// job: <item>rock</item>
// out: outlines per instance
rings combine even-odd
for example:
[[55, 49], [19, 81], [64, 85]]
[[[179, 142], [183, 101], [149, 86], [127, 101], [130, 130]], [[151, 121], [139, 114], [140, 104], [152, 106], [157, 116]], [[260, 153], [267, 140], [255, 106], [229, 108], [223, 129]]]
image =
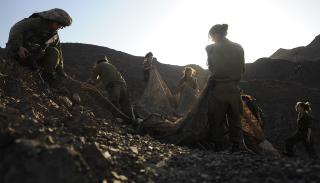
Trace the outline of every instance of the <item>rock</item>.
[[81, 160], [79, 154], [69, 149], [61, 147], [51, 147], [43, 146], [40, 142], [21, 139], [9, 147], [4, 151], [0, 151], [1, 155], [0, 158], [1, 162], [0, 175], [0, 180], [4, 180], [4, 183], [8, 182], [12, 183], [27, 182], [40, 183], [45, 182], [49, 183], [62, 182], [82, 182], [87, 183], [91, 182], [89, 175], [85, 171], [85, 166]]
[[96, 144], [87, 144], [89, 145], [85, 145], [81, 151], [81, 153], [84, 159], [87, 163], [92, 172], [97, 179], [98, 180], [103, 180], [107, 175], [107, 171], [105, 170], [108, 170], [110, 166], [110, 164], [106, 159], [104, 155], [101, 151], [97, 146]]
[[12, 135], [8, 133], [0, 133], [0, 149], [3, 148], [4, 148], [14, 143], [15, 139], [16, 138]]
[[138, 150], [136, 146], [131, 146], [129, 147], [131, 151], [135, 154], [139, 154]]
[[119, 123], [123, 123], [125, 121], [121, 118], [116, 118], [116, 121]]
[[73, 104], [69, 98], [64, 96], [59, 96], [58, 98], [59, 102], [60, 102], [69, 108], [72, 107]]
[[78, 93], [74, 93], [72, 96], [72, 100], [74, 103], [75, 104], [80, 104], [81, 100], [80, 95]]

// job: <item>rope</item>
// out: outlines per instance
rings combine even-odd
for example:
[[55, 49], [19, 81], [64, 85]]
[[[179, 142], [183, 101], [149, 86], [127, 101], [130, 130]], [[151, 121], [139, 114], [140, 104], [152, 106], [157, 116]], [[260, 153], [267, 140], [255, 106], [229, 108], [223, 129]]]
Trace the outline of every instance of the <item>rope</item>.
[[88, 83], [83, 83], [79, 82], [81, 83], [81, 88], [89, 90], [97, 93], [101, 97], [114, 109], [123, 117], [129, 120], [133, 120], [130, 117], [125, 114], [117, 107], [106, 97], [102, 94], [100, 90], [94, 86]]

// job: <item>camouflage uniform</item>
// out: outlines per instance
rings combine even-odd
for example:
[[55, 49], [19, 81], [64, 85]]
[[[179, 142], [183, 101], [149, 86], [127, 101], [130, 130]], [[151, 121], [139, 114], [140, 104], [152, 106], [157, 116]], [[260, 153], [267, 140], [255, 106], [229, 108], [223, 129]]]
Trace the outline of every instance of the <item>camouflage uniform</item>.
[[182, 91], [184, 84], [186, 84], [190, 86], [192, 88], [196, 90], [199, 88], [198, 85], [197, 79], [198, 78], [194, 77], [190, 76], [192, 77], [186, 78], [184, 77], [180, 79], [179, 84], [178, 82], [178, 87], [181, 88]]
[[150, 71], [153, 67], [153, 58], [152, 60], [144, 59], [143, 64], [143, 79], [145, 83], [146, 81], [146, 84], [149, 80], [150, 75]]
[[285, 141], [286, 147], [286, 151], [288, 154], [289, 155], [294, 155], [293, 147], [299, 142], [303, 142], [304, 145], [307, 152], [310, 157], [317, 157], [314, 147], [313, 143], [313, 139], [311, 135], [310, 140], [311, 141], [307, 141], [308, 129], [311, 129], [312, 127], [312, 116], [308, 113], [300, 113], [298, 114], [297, 125], [297, 129], [295, 133]]
[[108, 62], [102, 62], [97, 64], [95, 68], [93, 70], [93, 75], [92, 77], [93, 81], [102, 81], [102, 82], [108, 93], [110, 101], [123, 112], [126, 114], [130, 113], [126, 82], [120, 73], [116, 68], [115, 66]]
[[211, 75], [209, 82], [208, 113], [208, 121], [210, 124], [210, 130], [212, 139], [215, 143], [219, 147], [222, 143], [226, 125], [226, 116], [229, 127], [229, 136], [233, 144], [240, 144], [243, 139], [243, 135], [241, 129], [240, 117], [242, 110], [242, 103], [240, 95], [239, 82], [244, 71], [244, 52], [241, 46], [226, 39], [225, 41], [213, 44], [206, 47], [206, 49], [208, 56], [208, 64]]
[[[41, 66], [45, 72], [52, 74], [55, 71], [63, 71], [63, 60], [58, 32], [49, 29], [49, 22], [56, 22], [62, 26], [67, 26], [71, 25], [72, 20], [70, 16], [63, 10], [59, 9], [53, 9], [51, 10], [32, 14], [29, 18], [25, 18], [17, 23], [11, 28], [8, 41], [6, 47], [7, 52], [12, 56], [18, 60], [20, 64], [28, 67], [33, 70], [37, 70], [37, 66]], [[30, 56], [23, 60], [18, 57], [17, 53], [20, 47], [24, 47], [30, 52]]]

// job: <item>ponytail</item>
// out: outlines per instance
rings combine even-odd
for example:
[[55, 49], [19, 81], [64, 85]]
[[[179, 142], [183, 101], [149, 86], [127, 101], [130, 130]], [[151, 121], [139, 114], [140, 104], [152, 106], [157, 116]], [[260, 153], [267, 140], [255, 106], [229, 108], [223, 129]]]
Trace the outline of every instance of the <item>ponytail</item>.
[[309, 112], [311, 112], [311, 103], [309, 102], [305, 102], [304, 105], [305, 110]]
[[308, 112], [311, 112], [311, 103], [309, 102], [297, 102], [296, 105], [296, 109], [299, 105], [304, 111]]

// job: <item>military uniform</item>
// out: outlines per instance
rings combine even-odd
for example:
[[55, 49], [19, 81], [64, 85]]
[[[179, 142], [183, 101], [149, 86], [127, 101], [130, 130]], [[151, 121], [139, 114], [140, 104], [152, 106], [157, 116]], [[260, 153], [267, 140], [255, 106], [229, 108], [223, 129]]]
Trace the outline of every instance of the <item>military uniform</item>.
[[192, 76], [187, 78], [185, 77], [181, 78], [178, 84], [178, 87], [181, 88], [182, 91], [184, 84], [186, 84], [190, 86], [192, 88], [196, 90], [199, 88], [198, 85], [197, 79], [196, 77], [192, 77]]
[[152, 70], [153, 64], [153, 60], [151, 60], [145, 59], [143, 62], [143, 78], [144, 82], [148, 82], [149, 81], [150, 73], [151, 68]]
[[313, 139], [314, 138], [310, 137], [310, 141], [307, 141], [308, 129], [312, 127], [312, 116], [308, 113], [303, 112], [298, 114], [297, 125], [297, 129], [295, 133], [285, 141], [286, 147], [286, 153], [287, 151], [288, 155], [292, 155], [294, 154], [293, 149], [294, 145], [301, 141], [302, 141], [304, 145], [306, 150], [310, 157], [315, 157], [317, 156], [314, 149], [313, 144]]
[[115, 66], [108, 62], [101, 62], [96, 65], [96, 66], [93, 70], [93, 76], [92, 76], [94, 81], [101, 80], [108, 93], [110, 101], [123, 112], [128, 115], [130, 112], [128, 98], [126, 82], [120, 73], [116, 68]]
[[208, 65], [211, 75], [209, 82], [208, 111], [208, 121], [210, 124], [211, 137], [216, 146], [221, 146], [225, 132], [226, 122], [226, 116], [229, 127], [229, 136], [233, 144], [240, 144], [244, 138], [241, 130], [240, 117], [242, 110], [242, 103], [240, 95], [239, 82], [244, 71], [244, 52], [241, 46], [226, 39], [225, 41], [213, 44], [206, 47], [206, 49], [208, 56]]
[[[62, 72], [63, 70], [63, 60], [58, 32], [49, 29], [49, 23], [53, 21], [58, 23], [62, 26], [67, 26], [71, 25], [72, 20], [70, 16], [63, 10], [59, 9], [53, 9], [51, 10], [33, 14], [28, 18], [23, 19], [17, 23], [11, 28], [8, 41], [6, 47], [6, 49], [10, 56], [12, 56], [18, 60], [21, 65], [26, 66], [33, 70], [36, 70], [38, 66], [42, 67], [45, 73], [52, 74], [55, 72], [53, 71]], [[18, 52], [20, 47], [26, 48], [31, 54], [25, 58], [27, 59], [22, 59], [18, 56]]]

